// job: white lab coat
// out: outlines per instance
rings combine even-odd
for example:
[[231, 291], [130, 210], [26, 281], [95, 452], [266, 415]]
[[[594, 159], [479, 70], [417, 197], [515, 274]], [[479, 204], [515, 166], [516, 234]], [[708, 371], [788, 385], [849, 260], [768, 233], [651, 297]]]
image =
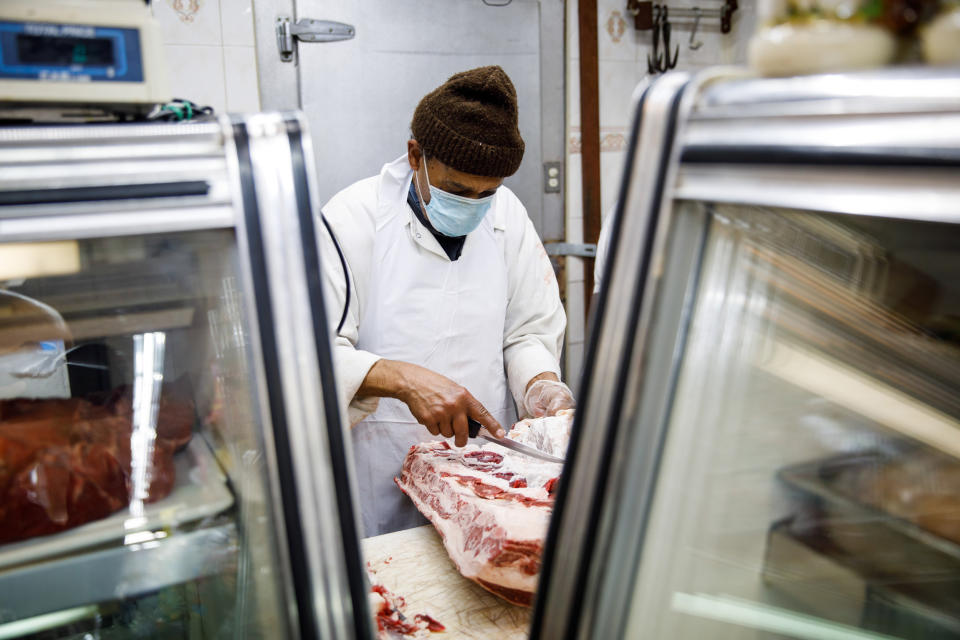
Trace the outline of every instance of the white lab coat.
[[[512, 400], [520, 405], [527, 382], [534, 376], [547, 370], [559, 374], [559, 358], [565, 326], [565, 317], [552, 267], [522, 204], [507, 187], [499, 188], [484, 222], [468, 236], [460, 259], [452, 264], [434, 237], [416, 218], [405, 200], [413, 174], [405, 155], [384, 167], [379, 176], [363, 180], [338, 193], [323, 209], [342, 247], [349, 267], [352, 299], [345, 324], [333, 342], [338, 388], [353, 425], [352, 442], [366, 535], [374, 535], [422, 523], [409, 501], [391, 484], [410, 445], [432, 438], [425, 428], [415, 423], [406, 406], [395, 400], [356, 397], [357, 391], [371, 366], [381, 357], [419, 363], [464, 385], [508, 428], [516, 415]], [[321, 231], [325, 290], [329, 321], [337, 327], [346, 297], [344, 275], [332, 241]]]

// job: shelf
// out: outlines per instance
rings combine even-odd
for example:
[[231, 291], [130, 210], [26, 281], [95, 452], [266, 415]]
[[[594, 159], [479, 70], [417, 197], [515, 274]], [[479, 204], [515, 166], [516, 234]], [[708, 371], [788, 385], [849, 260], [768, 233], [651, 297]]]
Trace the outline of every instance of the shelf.
[[138, 542], [14, 569], [0, 574], [0, 593], [4, 593], [0, 619], [34, 617], [45, 613], [124, 598], [131, 598], [222, 572], [223, 568], [232, 564], [238, 548], [238, 535], [233, 522], [152, 540], [143, 535]]

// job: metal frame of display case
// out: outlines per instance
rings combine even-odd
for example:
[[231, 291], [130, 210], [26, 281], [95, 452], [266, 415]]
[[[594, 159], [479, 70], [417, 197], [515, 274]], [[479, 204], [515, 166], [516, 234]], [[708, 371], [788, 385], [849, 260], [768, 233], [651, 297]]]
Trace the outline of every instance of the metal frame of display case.
[[[252, 394], [264, 427], [261, 443], [270, 473], [279, 549], [289, 610], [281, 613], [293, 635], [304, 637], [371, 638], [372, 634], [355, 509], [350, 489], [349, 453], [335, 389], [321, 283], [315, 217], [319, 209], [312, 183], [316, 171], [304, 122], [298, 114], [258, 114], [210, 123], [0, 129], [0, 243], [72, 239], [233, 228], [237, 237], [243, 291], [247, 291], [245, 313], [250, 335]], [[98, 574], [109, 579], [110, 572], [96, 572], [98, 565], [121, 563], [146, 563], [137, 582], [125, 581], [125, 595], [134, 595], [199, 577], [201, 564], [195, 558], [226, 535], [219, 526], [183, 532], [152, 543], [149, 553], [133, 553], [124, 545], [43, 562], [43, 580], [80, 586]], [[112, 589], [73, 589], [57, 592], [67, 600], [43, 603], [48, 611], [93, 604]], [[6, 576], [12, 580], [32, 568], [24, 565]]]
[[657, 484], [672, 404], [699, 281], [700, 266], [711, 215], [708, 208], [678, 207], [677, 201], [775, 206], [822, 212], [891, 217], [914, 220], [960, 222], [960, 75], [956, 70], [914, 69], [780, 79], [754, 79], [742, 70], [720, 68], [696, 74], [671, 72], [636, 94], [634, 116], [602, 287], [594, 309], [572, 441], [547, 542], [531, 638], [623, 638]]

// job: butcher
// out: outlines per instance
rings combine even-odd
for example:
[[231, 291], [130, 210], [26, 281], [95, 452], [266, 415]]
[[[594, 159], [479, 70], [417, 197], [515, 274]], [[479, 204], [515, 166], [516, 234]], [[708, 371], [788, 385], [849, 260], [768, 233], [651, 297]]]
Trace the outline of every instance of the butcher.
[[560, 381], [559, 361], [566, 320], [552, 266], [521, 201], [502, 181], [519, 169], [525, 147], [519, 131], [516, 89], [505, 72], [495, 65], [459, 72], [422, 98], [414, 112], [405, 154], [384, 166], [378, 175], [359, 181], [336, 194], [321, 210], [331, 233], [324, 234], [322, 251], [326, 301], [335, 335], [334, 354], [339, 392], [350, 419], [352, 447], [365, 536], [372, 536], [417, 526], [428, 522], [393, 483], [409, 447], [425, 440], [451, 438], [457, 448], [467, 444], [469, 417], [500, 438], [518, 417], [552, 415], [575, 404], [570, 389]]

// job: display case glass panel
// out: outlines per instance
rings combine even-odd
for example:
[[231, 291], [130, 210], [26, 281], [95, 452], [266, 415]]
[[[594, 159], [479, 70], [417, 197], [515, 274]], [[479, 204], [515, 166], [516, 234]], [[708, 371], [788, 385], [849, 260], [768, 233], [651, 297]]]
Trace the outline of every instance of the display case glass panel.
[[702, 259], [691, 287], [692, 308], [632, 600], [625, 638], [945, 638], [960, 635], [960, 276], [960, 228], [950, 224], [686, 201], [675, 203], [675, 216], [707, 220]]
[[248, 307], [253, 303], [245, 289], [235, 233], [230, 229], [0, 245], [0, 594], [0, 636], [59, 638], [164, 638], [293, 637], [287, 605], [290, 591], [270, 467], [270, 451], [258, 398]]

